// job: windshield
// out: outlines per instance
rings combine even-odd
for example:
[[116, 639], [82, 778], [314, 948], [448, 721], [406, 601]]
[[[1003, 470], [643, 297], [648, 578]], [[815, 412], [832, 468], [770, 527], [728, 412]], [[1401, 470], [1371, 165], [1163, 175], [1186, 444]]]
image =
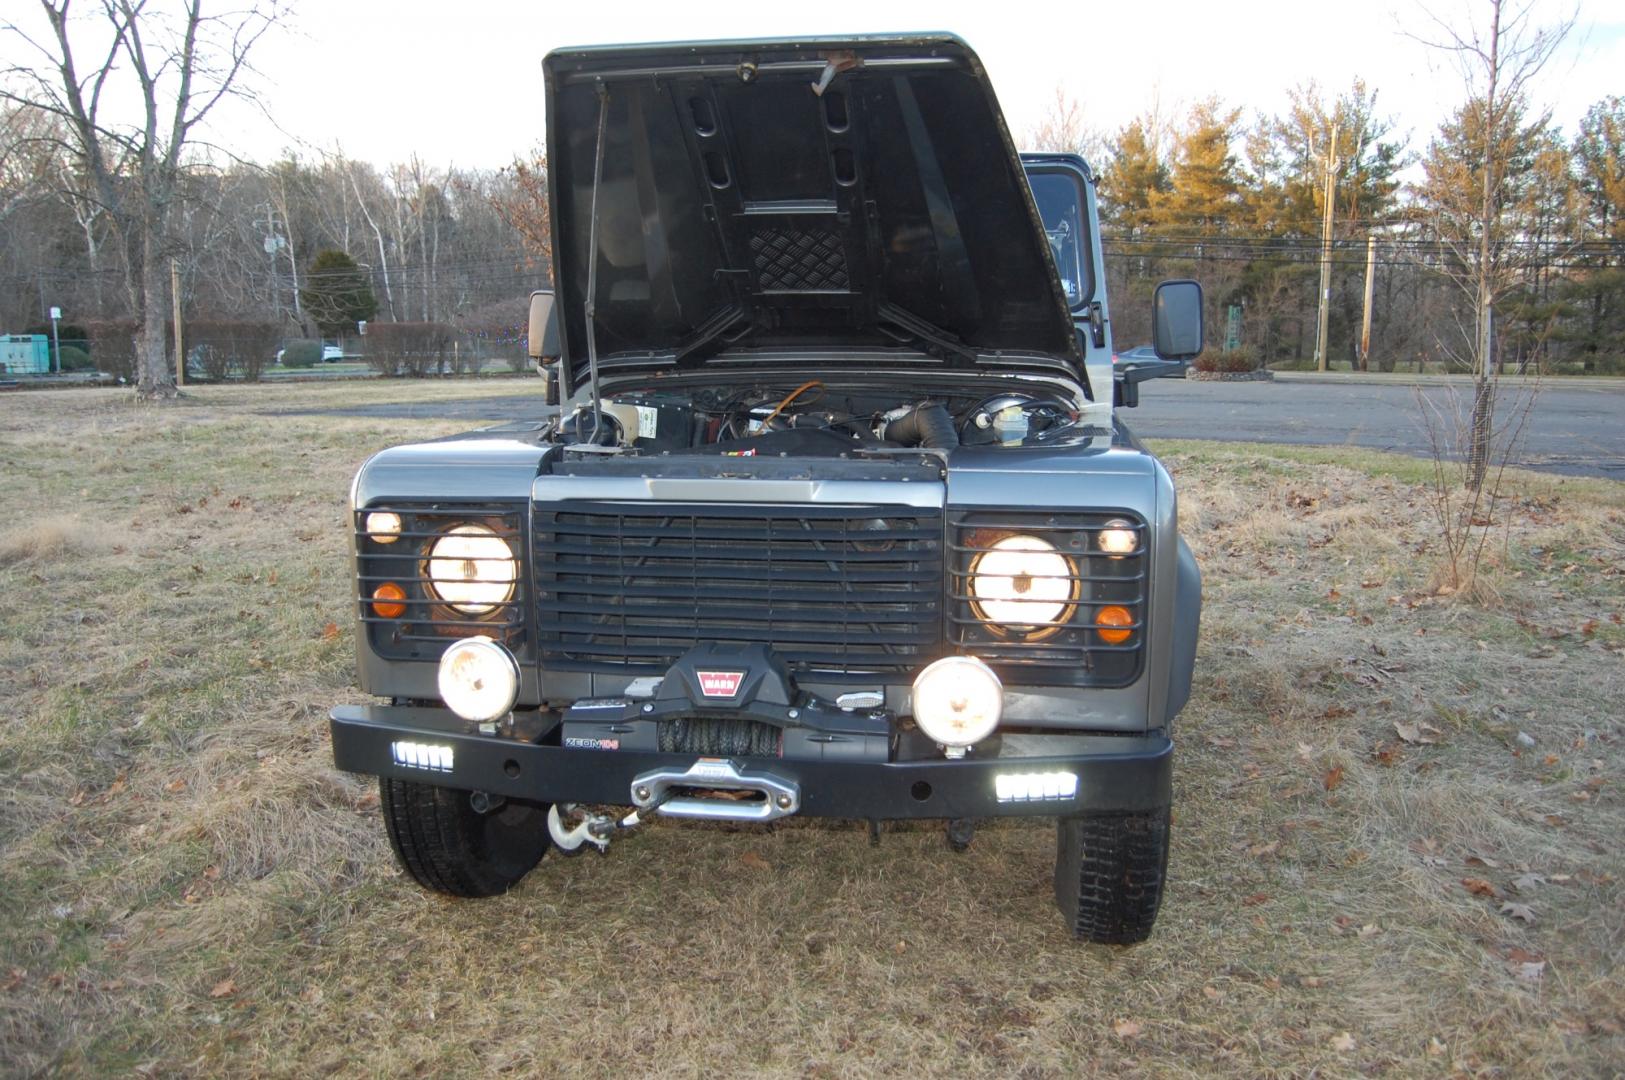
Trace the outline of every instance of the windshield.
[[1086, 244], [1087, 236], [1084, 229], [1077, 182], [1070, 175], [1060, 172], [1029, 172], [1029, 180], [1058, 271], [1069, 307], [1075, 307], [1085, 299], [1087, 280]]

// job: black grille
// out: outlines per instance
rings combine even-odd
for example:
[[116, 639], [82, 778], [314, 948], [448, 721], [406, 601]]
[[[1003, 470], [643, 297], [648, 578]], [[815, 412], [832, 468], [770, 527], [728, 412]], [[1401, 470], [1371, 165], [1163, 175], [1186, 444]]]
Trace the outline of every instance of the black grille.
[[875, 675], [908, 674], [940, 651], [943, 525], [940, 511], [901, 507], [607, 504], [572, 502], [536, 506], [533, 521], [539, 652], [544, 669], [658, 675], [699, 642], [769, 643], [797, 674], [837, 682], [872, 681]]
[[[1144, 654], [1148, 531], [1139, 516], [1129, 513], [1041, 514], [1011, 509], [954, 512], [949, 519], [952, 569], [948, 585], [948, 634], [957, 651], [975, 655], [990, 663], [1006, 683], [1124, 686], [1139, 676]], [[1061, 579], [1069, 584], [1071, 599], [1060, 617], [1048, 623], [1006, 630], [982, 617], [972, 587], [972, 568], [1002, 540], [1016, 535], [1041, 539], [1066, 557], [1071, 571]], [[1108, 606], [1125, 609], [1131, 621], [1115, 630], [1128, 630], [1127, 640], [1117, 644], [1104, 640], [1094, 625], [1100, 610]], [[1114, 555], [1100, 550], [1097, 537], [1106, 527], [1127, 528], [1137, 538], [1132, 554]]]
[[[522, 530], [523, 512], [519, 506], [499, 504], [449, 504], [419, 505], [375, 504], [355, 513], [358, 613], [376, 653], [392, 659], [438, 660], [447, 645], [460, 638], [482, 634], [504, 643], [517, 654], [524, 656], [525, 579], [521, 559], [525, 547]], [[515, 580], [507, 597], [473, 613], [455, 608], [437, 595], [428, 576], [429, 554], [435, 542], [456, 527], [480, 525], [505, 541], [516, 562]], [[368, 532], [368, 516], [384, 512], [399, 515], [402, 531], [389, 543]], [[400, 615], [381, 615], [373, 595], [384, 584], [397, 585], [405, 594]]]

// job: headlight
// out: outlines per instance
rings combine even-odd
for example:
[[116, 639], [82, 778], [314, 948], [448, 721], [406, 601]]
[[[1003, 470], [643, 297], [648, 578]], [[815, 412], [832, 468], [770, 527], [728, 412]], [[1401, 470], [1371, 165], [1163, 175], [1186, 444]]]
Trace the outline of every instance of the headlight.
[[948, 750], [950, 756], [963, 753], [963, 749], [993, 734], [1002, 713], [1002, 685], [994, 672], [979, 659], [969, 656], [950, 656], [932, 663], [921, 672], [914, 682], [912, 704], [915, 722], [925, 734]]
[[1052, 545], [1037, 537], [1023, 534], [1005, 537], [977, 556], [972, 563], [970, 588], [973, 609], [979, 618], [1013, 629], [1024, 631], [1037, 627], [1053, 630], [1055, 624], [1062, 622], [1077, 598], [1077, 587], [1071, 562]]
[[509, 545], [485, 525], [469, 524], [454, 527], [434, 541], [430, 548], [427, 568], [430, 590], [436, 597], [461, 612], [472, 615], [486, 614], [512, 596], [517, 575], [517, 565]]
[[508, 714], [517, 699], [520, 675], [516, 660], [506, 648], [487, 637], [477, 636], [457, 641], [443, 654], [438, 668], [438, 689], [445, 705], [463, 719], [479, 722], [491, 721]]

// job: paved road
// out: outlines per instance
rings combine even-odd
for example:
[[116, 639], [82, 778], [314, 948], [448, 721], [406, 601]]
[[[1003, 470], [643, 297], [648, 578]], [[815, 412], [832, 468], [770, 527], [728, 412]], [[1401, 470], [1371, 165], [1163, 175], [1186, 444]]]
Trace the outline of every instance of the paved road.
[[[1430, 446], [1420, 394], [1445, 417], [1440, 430], [1451, 433], [1459, 408], [1464, 428], [1471, 406], [1471, 385], [1464, 383], [1413, 386], [1390, 382], [1316, 381], [1282, 378], [1274, 382], [1222, 383], [1164, 379], [1142, 384], [1140, 408], [1126, 411], [1126, 421], [1142, 438], [1181, 438], [1325, 445], [1350, 445], [1427, 456]], [[1625, 385], [1611, 379], [1607, 384], [1545, 383], [1534, 398], [1515, 463], [1544, 471], [1625, 479]], [[1498, 425], [1514, 418], [1528, 391], [1509, 380], [1500, 389]]]
[[[1141, 384], [1141, 406], [1124, 412], [1127, 422], [1141, 437], [1204, 439], [1318, 445], [1350, 445], [1427, 456], [1429, 444], [1418, 392], [1444, 413], [1446, 430], [1457, 407], [1465, 414], [1472, 401], [1468, 383], [1415, 385], [1386, 381], [1325, 380], [1291, 376], [1267, 383], [1224, 383], [1167, 379]], [[1530, 412], [1517, 464], [1546, 471], [1625, 480], [1625, 380], [1602, 382], [1547, 384], [1541, 389]], [[547, 411], [538, 403], [539, 394], [477, 399], [448, 398], [430, 403], [360, 406], [332, 411], [350, 415], [467, 419], [473, 422], [539, 417]], [[1502, 386], [1502, 418], [1512, 414], [1524, 391], [1511, 382]]]

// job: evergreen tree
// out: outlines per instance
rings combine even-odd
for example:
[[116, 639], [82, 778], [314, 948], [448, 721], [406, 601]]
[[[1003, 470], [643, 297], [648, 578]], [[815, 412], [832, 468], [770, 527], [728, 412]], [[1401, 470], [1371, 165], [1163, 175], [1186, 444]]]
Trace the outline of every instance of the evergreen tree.
[[1151, 208], [1156, 229], [1163, 232], [1180, 235], [1219, 236], [1237, 230], [1242, 205], [1241, 182], [1237, 160], [1232, 150], [1240, 109], [1224, 110], [1217, 98], [1210, 98], [1194, 106], [1184, 130], [1176, 137], [1168, 190], [1152, 194]]
[[1126, 239], [1141, 238], [1149, 232], [1154, 220], [1152, 212], [1153, 200], [1166, 197], [1171, 189], [1169, 168], [1162, 157], [1153, 134], [1154, 122], [1148, 118], [1137, 118], [1118, 133], [1110, 152], [1109, 160], [1103, 171], [1100, 187], [1101, 209], [1104, 220], [1115, 229], [1115, 234]]
[[356, 322], [372, 318], [379, 306], [371, 289], [368, 274], [345, 252], [333, 249], [324, 249], [318, 253], [307, 275], [306, 283], [299, 293], [306, 312], [324, 334], [336, 335], [354, 330]]
[[[1619, 244], [1625, 243], [1625, 97], [1611, 96], [1592, 105], [1582, 121], [1572, 148], [1579, 200], [1580, 237], [1587, 243], [1576, 260], [1581, 264], [1558, 290], [1573, 317], [1566, 336], [1588, 372], [1597, 370], [1601, 359], [1610, 371], [1625, 370], [1625, 261], [1617, 253]], [[1597, 242], [1614, 244], [1614, 254]]]

